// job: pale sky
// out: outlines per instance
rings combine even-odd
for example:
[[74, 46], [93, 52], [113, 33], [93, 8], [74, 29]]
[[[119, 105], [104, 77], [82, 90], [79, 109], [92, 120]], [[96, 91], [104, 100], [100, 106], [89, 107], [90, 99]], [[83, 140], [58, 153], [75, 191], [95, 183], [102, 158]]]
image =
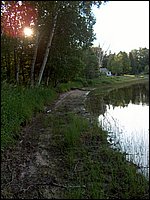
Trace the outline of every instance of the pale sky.
[[106, 51], [109, 46], [109, 51], [110, 49], [112, 53], [117, 53], [120, 51], [124, 51], [128, 53], [130, 51], [134, 49], [139, 49], [139, 47], [145, 48], [143, 47], [145, 47], [149, 49], [149, 1], [109, 1], [105, 4], [100, 6], [100, 8], [93, 8], [93, 12], [96, 18], [96, 23], [94, 26], [94, 31], [96, 34], [97, 40], [94, 41], [94, 46], [98, 46], [100, 42], [100, 46]]

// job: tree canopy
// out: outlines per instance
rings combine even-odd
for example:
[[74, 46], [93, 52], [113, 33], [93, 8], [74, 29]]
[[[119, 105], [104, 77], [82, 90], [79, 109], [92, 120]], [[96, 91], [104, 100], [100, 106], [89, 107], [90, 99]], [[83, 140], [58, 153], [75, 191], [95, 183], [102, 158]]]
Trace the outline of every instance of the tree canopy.
[[[135, 74], [143, 72], [149, 73], [149, 50], [145, 48], [141, 48], [138, 50], [132, 50], [129, 55], [125, 52], [119, 52], [117, 55], [105, 52], [99, 47], [92, 47], [95, 36], [93, 27], [96, 22], [95, 16], [92, 11], [92, 7], [95, 6], [100, 7], [103, 1], [2, 1], [1, 6], [1, 73], [2, 80], [6, 80], [13, 83], [33, 85], [38, 84], [50, 84], [54, 86], [61, 82], [65, 82], [73, 80], [78, 77], [91, 78], [97, 77], [99, 74], [99, 67], [106, 67], [111, 70], [113, 74], [118, 74], [131, 73]], [[31, 28], [32, 34], [27, 36], [24, 32], [24, 28]], [[97, 50], [101, 50], [100, 51], [97, 56]]]
[[[41, 78], [44, 81], [51, 80], [52, 82], [65, 81], [70, 80], [79, 75], [81, 71], [83, 72], [84, 66], [82, 56], [83, 50], [85, 50], [92, 46], [92, 43], [95, 38], [93, 27], [96, 21], [93, 13], [92, 12], [92, 6], [94, 5], [98, 7], [101, 5], [102, 1], [2, 1], [1, 7], [2, 31], [1, 37], [3, 50], [1, 55], [2, 61], [2, 77], [10, 81], [14, 81], [22, 83], [28, 83], [34, 80], [41, 82]], [[25, 27], [31, 28], [33, 32], [32, 36], [26, 37], [25, 36], [23, 31]]]
[[149, 73], [149, 49], [145, 48], [140, 48], [137, 50], [138, 49], [133, 49], [129, 54], [125, 52], [120, 51], [118, 54], [110, 54], [106, 56], [104, 63], [105, 67], [106, 67], [110, 70], [111, 70], [113, 74], [119, 74], [117, 75], [123, 74], [127, 74], [131, 73], [132, 74]]

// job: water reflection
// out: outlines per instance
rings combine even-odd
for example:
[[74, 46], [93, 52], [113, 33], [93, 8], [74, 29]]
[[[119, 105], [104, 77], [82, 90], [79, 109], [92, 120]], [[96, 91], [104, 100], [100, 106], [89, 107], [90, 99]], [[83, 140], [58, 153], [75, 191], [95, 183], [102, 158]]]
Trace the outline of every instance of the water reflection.
[[149, 105], [149, 85], [147, 84], [138, 84], [127, 87], [116, 89], [110, 92], [109, 95], [104, 96], [104, 101], [106, 104], [110, 104], [114, 106], [114, 107], [119, 106], [123, 107], [128, 106], [129, 103], [136, 104], [138, 105], [142, 103], [144, 105]]
[[106, 105], [111, 105], [114, 107], [119, 106], [123, 107], [128, 106], [129, 103], [135, 104], [139, 105], [140, 104], [149, 106], [149, 86], [148, 82], [143, 84], [142, 83], [136, 84], [129, 87], [120, 88], [118, 89], [114, 89], [110, 91], [102, 92], [98, 90], [92, 91], [89, 96], [88, 99], [87, 104], [87, 108], [90, 112], [91, 114], [95, 116], [99, 116], [100, 114], [104, 114], [106, 110]]
[[149, 176], [148, 172], [149, 162], [149, 87], [148, 83], [146, 84], [140, 84], [132, 85], [128, 87], [121, 88], [110, 91], [108, 94], [104, 94], [96, 92], [96, 95], [92, 94], [89, 98], [88, 105], [90, 105], [89, 109], [92, 114], [98, 117], [99, 122], [103, 129], [109, 131], [108, 141], [110, 141], [113, 147], [120, 149], [122, 151], [127, 153], [127, 159], [133, 162], [139, 166], [143, 173]]

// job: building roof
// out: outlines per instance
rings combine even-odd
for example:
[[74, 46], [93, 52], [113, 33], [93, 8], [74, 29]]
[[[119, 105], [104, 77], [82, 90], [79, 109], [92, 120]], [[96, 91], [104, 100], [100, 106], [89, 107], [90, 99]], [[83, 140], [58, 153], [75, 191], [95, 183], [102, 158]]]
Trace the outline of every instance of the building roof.
[[100, 68], [100, 71], [103, 72], [107, 72], [110, 71], [106, 68]]

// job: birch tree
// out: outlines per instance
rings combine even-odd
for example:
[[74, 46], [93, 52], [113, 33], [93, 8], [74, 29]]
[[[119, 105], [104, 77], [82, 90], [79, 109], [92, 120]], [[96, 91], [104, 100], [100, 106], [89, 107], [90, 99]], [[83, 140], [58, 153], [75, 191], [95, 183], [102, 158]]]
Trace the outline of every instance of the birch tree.
[[[16, 80], [23, 80], [23, 83], [30, 83], [33, 87], [35, 79], [38, 86], [41, 84], [42, 80], [46, 78], [53, 82], [61, 82], [71, 80], [80, 74], [83, 67], [81, 51], [91, 46], [95, 36], [94, 35], [93, 26], [95, 22], [94, 16], [92, 12], [92, 8], [93, 4], [97, 6], [101, 4], [101, 1], [33, 1], [6, 1], [2, 7], [3, 9], [2, 16], [2, 34], [6, 35], [6, 37], [16, 38], [17, 42], [16, 47], [12, 49], [11, 54], [3, 54], [3, 61], [7, 59], [6, 55], [10, 55], [11, 61], [7, 60], [7, 64], [11, 63], [11, 69], [6, 70], [6, 63], [3, 64], [3, 71], [5, 76], [10, 77], [10, 73], [15, 75]], [[30, 27], [35, 29], [36, 39], [34, 36], [24, 41], [23, 27]]]
[[52, 41], [55, 31], [57, 20], [58, 15], [58, 11], [56, 11], [53, 22], [52, 30], [50, 32], [49, 36], [49, 40], [46, 48], [44, 57], [42, 65], [40, 71], [38, 81], [38, 85], [40, 85], [42, 78], [43, 74], [47, 61], [49, 54], [50, 49], [52, 42]]
[[[55, 9], [53, 9], [54, 17], [53, 16], [51, 31], [50, 30], [48, 41], [45, 52], [44, 57], [40, 71], [38, 79], [38, 85], [40, 85], [42, 80], [43, 74], [48, 60], [49, 54], [54, 36], [55, 35], [57, 35], [60, 29], [61, 31], [62, 30], [65, 37], [63, 38], [68, 41], [69, 45], [74, 45], [70, 48], [74, 47], [78, 48], [80, 47], [82, 48], [83, 46], [86, 47], [90, 46], [93, 43], [91, 43], [94, 39], [93, 29], [92, 29], [95, 22], [94, 18], [92, 14], [92, 5], [94, 4], [98, 6], [101, 4], [101, 1], [96, 1], [92, 2], [88, 1], [89, 2], [79, 1], [69, 1], [59, 2], [55, 1], [54, 5]], [[58, 16], [60, 16], [59, 18], [61, 18], [62, 22], [59, 26], [59, 30], [58, 29], [56, 31], [56, 26], [58, 21]], [[68, 24], [67, 25], [63, 18], [65, 14], [67, 17]], [[76, 28], [74, 32], [72, 33], [71, 27], [72, 25]], [[70, 28], [69, 29], [66, 27], [70, 26]], [[67, 46], [63, 46], [64, 49]]]

